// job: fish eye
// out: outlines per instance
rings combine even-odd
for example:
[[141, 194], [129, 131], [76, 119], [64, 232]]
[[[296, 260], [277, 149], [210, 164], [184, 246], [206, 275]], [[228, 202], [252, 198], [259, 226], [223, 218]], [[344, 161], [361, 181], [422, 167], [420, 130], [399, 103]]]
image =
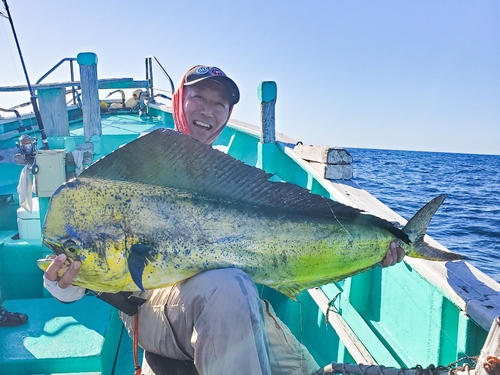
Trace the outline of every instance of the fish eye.
[[67, 240], [63, 245], [64, 249], [72, 253], [75, 253], [79, 248], [75, 241], [71, 240]]

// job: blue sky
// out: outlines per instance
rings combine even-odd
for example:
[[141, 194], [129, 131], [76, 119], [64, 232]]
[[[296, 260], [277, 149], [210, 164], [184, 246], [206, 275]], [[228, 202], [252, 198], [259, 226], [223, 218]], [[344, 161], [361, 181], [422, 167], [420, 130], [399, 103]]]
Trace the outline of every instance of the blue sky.
[[[256, 92], [260, 81], [273, 80], [279, 85], [276, 115], [277, 131], [308, 144], [351, 147], [494, 154], [500, 154], [500, 8], [499, 0], [380, 0], [331, 0], [173, 1], [155, 0], [144, 2], [133, 1], [9, 0], [9, 4], [32, 84], [61, 59], [86, 51], [96, 52], [99, 59], [99, 78], [133, 77], [144, 80], [144, 57], [155, 55], [177, 83], [183, 73], [194, 64], [217, 65], [236, 81], [241, 91], [241, 100], [233, 112], [233, 118], [254, 124], [259, 122], [259, 104]], [[25, 81], [8, 21], [0, 17], [0, 85], [20, 85]], [[6, 94], [0, 93], [0, 107], [14, 105]], [[64, 70], [54, 77], [58, 80], [68, 80], [69, 74]], [[29, 100], [28, 94], [23, 94], [17, 101]], [[167, 88], [167, 81], [156, 83]]]

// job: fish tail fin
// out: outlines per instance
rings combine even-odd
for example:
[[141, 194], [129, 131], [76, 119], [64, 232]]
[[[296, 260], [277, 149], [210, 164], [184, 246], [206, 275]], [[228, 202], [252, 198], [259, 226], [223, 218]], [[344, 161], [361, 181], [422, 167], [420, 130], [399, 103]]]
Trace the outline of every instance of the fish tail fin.
[[425, 259], [447, 261], [453, 260], [468, 259], [465, 256], [436, 248], [425, 242], [424, 238], [429, 224], [434, 215], [444, 201], [448, 194], [444, 194], [434, 198], [418, 211], [408, 222], [402, 230], [405, 234], [406, 233], [411, 241], [411, 249], [408, 255], [415, 258], [421, 258]]

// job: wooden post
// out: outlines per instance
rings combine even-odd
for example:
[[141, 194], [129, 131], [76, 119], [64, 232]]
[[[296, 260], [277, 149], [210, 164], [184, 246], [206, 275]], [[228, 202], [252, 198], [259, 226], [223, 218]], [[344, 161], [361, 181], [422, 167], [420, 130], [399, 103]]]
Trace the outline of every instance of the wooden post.
[[69, 136], [69, 129], [68, 112], [66, 102], [66, 88], [49, 88], [47, 89], [37, 89], [40, 110], [42, 121], [44, 125], [45, 134], [48, 136]]
[[275, 132], [275, 105], [277, 97], [277, 86], [275, 82], [271, 81], [267, 81], [265, 82], [261, 82], [258, 87], [258, 96], [261, 103], [261, 142], [265, 144], [270, 143], [275, 143], [276, 139]]
[[80, 74], [82, 97], [82, 112], [85, 142], [89, 142], [92, 136], [96, 135], [101, 137], [102, 133], [100, 110], [100, 105], [98, 89], [97, 66], [97, 55], [93, 53], [79, 53], [77, 56], [77, 61], [80, 67]]

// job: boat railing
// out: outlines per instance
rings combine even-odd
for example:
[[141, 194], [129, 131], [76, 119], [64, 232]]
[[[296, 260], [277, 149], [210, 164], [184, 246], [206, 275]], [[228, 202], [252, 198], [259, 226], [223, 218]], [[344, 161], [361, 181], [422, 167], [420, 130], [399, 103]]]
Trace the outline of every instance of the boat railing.
[[[70, 78], [70, 82], [75, 82], [74, 73], [74, 62], [78, 59], [74, 58], [64, 58], [61, 60], [42, 76], [36, 83], [36, 84], [40, 84], [43, 80], [53, 72], [60, 66], [67, 61], [68, 63], [69, 61]], [[75, 105], [77, 105], [77, 87], [76, 85], [71, 87], [71, 89], [67, 92], [72, 94], [72, 100], [71, 102]]]
[[173, 99], [171, 97], [161, 93], [155, 94], [154, 92], [155, 90], [168, 92], [169, 91], [159, 89], [154, 87], [153, 74], [153, 64], [156, 64], [163, 74], [168, 80], [170, 84], [171, 90], [170, 92], [172, 95], [175, 90], [174, 84], [171, 78], [167, 72], [163, 67], [159, 61], [155, 56], [147, 56], [145, 59], [146, 78], [150, 83], [149, 93], [150, 99], [149, 103], [153, 103], [155, 97], [161, 97], [169, 100]]
[[8, 109], [0, 108], [0, 112], [3, 112], [14, 113], [15, 115], [20, 128], [24, 126], [23, 125], [20, 113], [15, 109]]
[[[173, 81], [168, 73], [157, 58], [153, 55], [145, 57], [146, 81], [135, 81], [131, 78], [127, 79], [109, 80], [99, 80], [99, 89], [114, 89], [113, 93], [120, 90], [115, 89], [145, 88], [147, 89], [147, 97], [149, 97], [148, 103], [155, 104], [155, 97], [160, 97], [170, 100], [175, 88]], [[80, 78], [75, 78], [76, 75], [74, 63], [78, 62], [78, 58], [68, 57], [62, 59], [38, 79], [33, 86], [35, 90], [47, 88], [67, 88], [65, 95], [71, 94], [71, 99], [65, 103], [68, 105], [74, 105], [81, 108], [82, 104], [81, 93], [80, 95], [81, 85]], [[42, 82], [57, 70], [66, 62], [69, 66], [69, 73], [70, 77], [69, 81], [48, 84]], [[158, 67], [163, 75], [168, 81], [170, 86], [170, 90], [164, 90], [153, 85], [153, 68], [154, 64]], [[24, 91], [28, 90], [28, 86], [20, 85], [22, 86], [0, 87], [0, 92]], [[27, 102], [8, 108], [8, 112], [29, 106], [33, 103]], [[123, 85], [119, 83], [126, 81]]]
[[[66, 91], [66, 95], [71, 93], [72, 97], [67, 103], [68, 105], [70, 104], [74, 105], [81, 106], [80, 96], [78, 92], [78, 82], [75, 78], [75, 72], [73, 63], [78, 59], [74, 58], [64, 58], [57, 63], [40, 78], [36, 81], [35, 86], [40, 85], [42, 81], [46, 78], [65, 62], [69, 62], [70, 83], [75, 82], [75, 86], [69, 86], [72, 88]], [[28, 102], [24, 102], [16, 105], [4, 110], [6, 112], [13, 112], [18, 109], [32, 105], [32, 101]], [[13, 87], [5, 91], [23, 91], [28, 89], [28, 87], [20, 86], [18, 87]], [[19, 118], [19, 116], [15, 115]]]

